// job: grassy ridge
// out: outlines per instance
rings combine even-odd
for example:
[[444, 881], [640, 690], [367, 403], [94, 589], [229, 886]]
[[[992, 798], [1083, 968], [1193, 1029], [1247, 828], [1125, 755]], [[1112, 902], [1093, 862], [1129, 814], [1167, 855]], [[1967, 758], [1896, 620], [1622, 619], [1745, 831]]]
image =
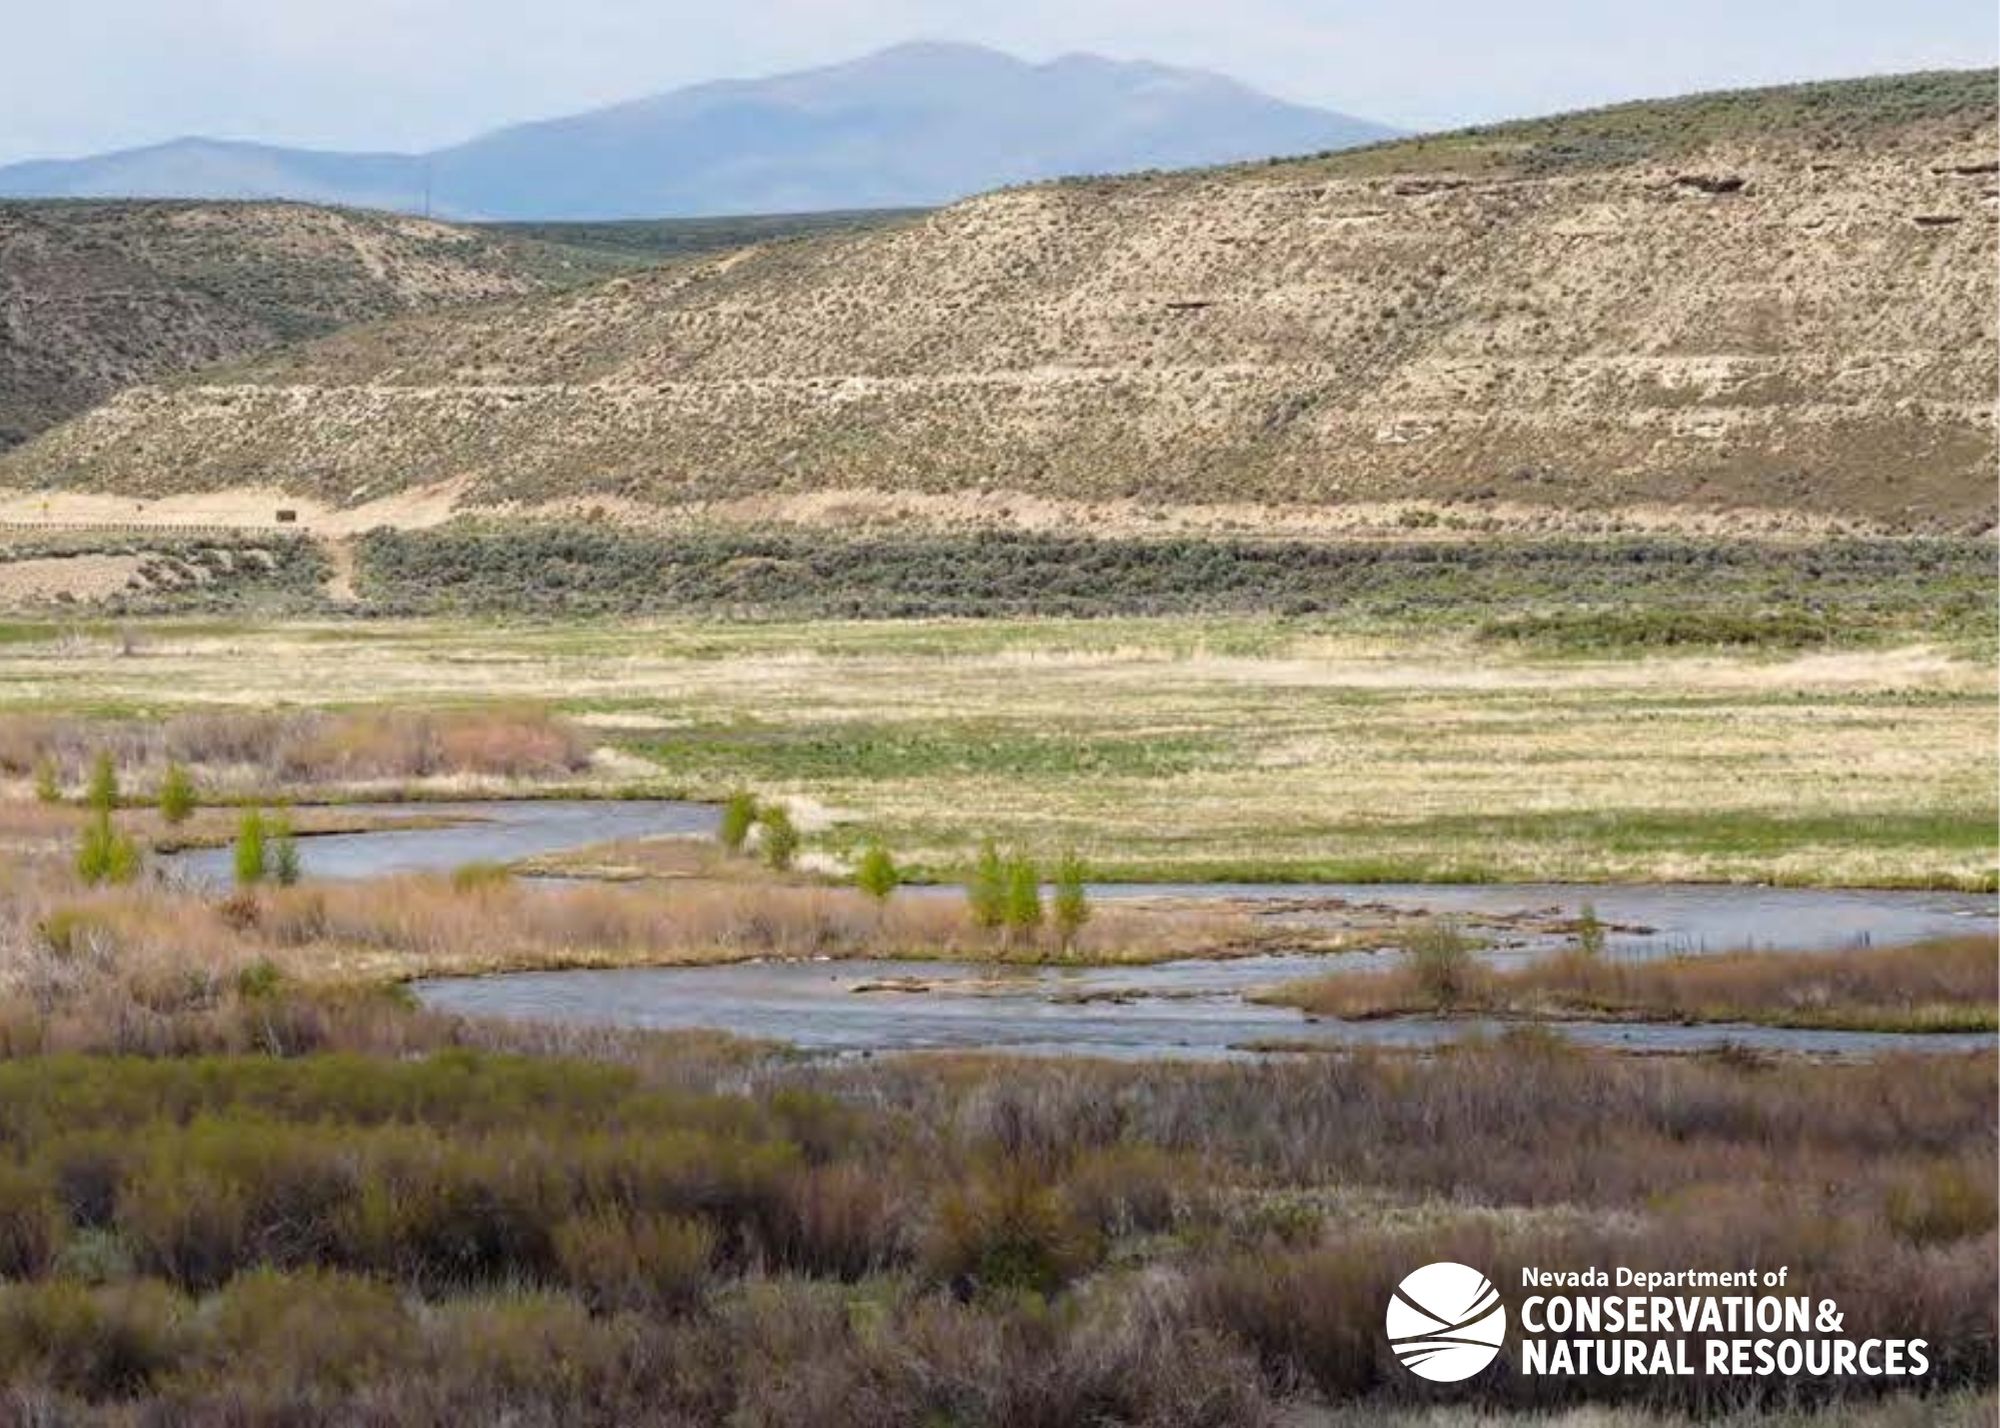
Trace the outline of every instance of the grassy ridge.
[[1593, 166], [1665, 160], [1712, 144], [1778, 138], [1844, 145], [1882, 130], [1941, 121], [1990, 126], [1996, 105], [1996, 72], [1985, 69], [1933, 71], [1695, 94], [1682, 97], [1633, 101], [1585, 111], [1497, 123], [1324, 154], [1305, 161], [1273, 160], [1270, 165], [1307, 164], [1332, 176], [1420, 171], [1479, 172], [1506, 167], [1541, 173]]
[[639, 264], [725, 252], [755, 244], [829, 234], [852, 232], [912, 222], [928, 210], [920, 209], [859, 209], [780, 214], [600, 221], [519, 221], [472, 225], [478, 229], [555, 246], [559, 249], [605, 255]]

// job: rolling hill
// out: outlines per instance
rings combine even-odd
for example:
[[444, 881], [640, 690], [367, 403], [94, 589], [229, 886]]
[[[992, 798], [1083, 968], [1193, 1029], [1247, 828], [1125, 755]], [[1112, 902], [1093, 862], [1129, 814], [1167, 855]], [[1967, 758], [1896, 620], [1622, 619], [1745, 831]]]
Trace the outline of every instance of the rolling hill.
[[0, 196], [286, 198], [492, 220], [593, 220], [933, 205], [1002, 185], [1069, 175], [1195, 165], [1325, 149], [1381, 139], [1395, 131], [1366, 120], [1274, 99], [1214, 73], [1076, 54], [1038, 65], [973, 45], [918, 42], [844, 63], [777, 76], [696, 85], [582, 114], [504, 128], [455, 146], [418, 154], [324, 152], [197, 138], [72, 160], [41, 160], [0, 168]]
[[279, 204], [114, 203], [0, 203], [0, 449], [12, 445], [130, 384], [201, 365], [241, 358], [359, 321], [547, 290], [629, 266], [598, 253], [401, 217]]
[[1989, 72], [1864, 80], [1637, 104], [1285, 162], [998, 191], [889, 229], [755, 246], [551, 295], [357, 328], [228, 372], [132, 390], [0, 462], [0, 484], [167, 494], [270, 487], [337, 507], [425, 490], [431, 511], [601, 512], [640, 523], [697, 514], [748, 519], [1002, 521], [1100, 529], [1201, 509], [1227, 529], [1277, 531], [1360, 518], [1531, 528], [1578, 520], [1965, 531], [1992, 522], [1996, 190], [1994, 76]]

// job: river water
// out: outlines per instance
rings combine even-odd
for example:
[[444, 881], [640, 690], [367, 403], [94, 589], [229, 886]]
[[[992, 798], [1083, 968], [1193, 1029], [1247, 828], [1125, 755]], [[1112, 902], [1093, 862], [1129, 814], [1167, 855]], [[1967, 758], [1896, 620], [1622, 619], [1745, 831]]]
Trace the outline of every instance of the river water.
[[[1498, 1032], [1502, 1024], [1476, 1020], [1393, 1019], [1352, 1022], [1310, 1019], [1297, 1010], [1247, 1001], [1248, 992], [1329, 970], [1324, 957], [1287, 956], [1174, 962], [1141, 967], [995, 970], [991, 965], [885, 961], [761, 962], [705, 967], [537, 972], [419, 982], [415, 991], [426, 1004], [459, 1014], [652, 1028], [711, 1028], [825, 1052], [864, 1053], [936, 1049], [985, 1049], [1130, 1058], [1216, 1059], [1278, 1049], [1364, 1045], [1418, 1047]], [[1963, 1051], [1994, 1047], [1989, 1035], [1902, 1036], [1714, 1025], [1560, 1023], [1549, 1028], [1578, 1042], [1635, 1050], [1683, 1052], [1732, 1043], [1764, 1049], [1834, 1056], [1874, 1055], [1890, 1050]]]
[[[1245, 999], [1280, 982], [1399, 956], [1387, 952], [1179, 961], [1146, 967], [997, 969], [988, 964], [874, 961], [735, 964], [715, 967], [543, 972], [419, 982], [415, 991], [430, 1006], [468, 1014], [655, 1027], [707, 1027], [835, 1052], [986, 1048], [1139, 1057], [1240, 1055], [1260, 1046], [1330, 1044], [1426, 1045], [1496, 1031], [1496, 1024], [1469, 1020], [1331, 1021]], [[1992, 895], [1710, 885], [1097, 885], [1095, 898], [1228, 904], [1253, 915], [1316, 926], [1432, 914], [1453, 916], [1489, 945], [1481, 955], [1498, 962], [1534, 957], [1569, 940], [1552, 926], [1590, 905], [1607, 926], [1610, 954], [1637, 957], [1749, 947], [1818, 952], [1897, 944], [1992, 926], [2000, 906]], [[717, 815], [710, 806], [665, 800], [543, 800], [362, 805], [355, 812], [452, 820], [445, 825], [302, 837], [301, 868], [307, 877], [356, 879], [550, 855], [623, 838], [712, 833]], [[1903, 1036], [1748, 1027], [1565, 1023], [1553, 1029], [1584, 1043], [1681, 1052], [1726, 1042], [1829, 1055], [1875, 1054], [1895, 1047], [1938, 1051], [1992, 1048], [1992, 1035]], [[168, 860], [173, 875], [210, 886], [227, 883], [231, 858], [227, 848], [190, 851]], [[905, 896], [954, 896], [953, 889], [909, 889]]]
[[[343, 812], [376, 817], [449, 822], [443, 825], [302, 836], [297, 841], [303, 877], [347, 880], [420, 872], [446, 872], [473, 862], [506, 863], [616, 840], [673, 834], [703, 835], [714, 831], [718, 814], [712, 806], [669, 800], [546, 799], [372, 804], [346, 805]], [[168, 874], [205, 886], [227, 886], [232, 877], [232, 850], [223, 847], [185, 851], [163, 860]]]

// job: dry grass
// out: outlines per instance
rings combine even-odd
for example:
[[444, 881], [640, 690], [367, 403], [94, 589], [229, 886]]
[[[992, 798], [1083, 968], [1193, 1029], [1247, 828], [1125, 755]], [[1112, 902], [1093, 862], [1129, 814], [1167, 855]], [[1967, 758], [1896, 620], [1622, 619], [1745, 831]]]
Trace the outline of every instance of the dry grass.
[[438, 709], [365, 708], [336, 712], [271, 713], [228, 710], [181, 714], [157, 720], [112, 720], [20, 714], [0, 716], [0, 776], [29, 780], [43, 766], [53, 769], [66, 794], [76, 794], [98, 754], [110, 754], [130, 797], [146, 793], [172, 760], [189, 767], [207, 791], [233, 794], [382, 785], [401, 787], [426, 780], [470, 776], [512, 781], [556, 778], [587, 768], [593, 744], [581, 731], [539, 706], [498, 700], [475, 708]]
[[66, 868], [44, 862], [16, 867], [0, 887], [0, 915], [12, 930], [0, 963], [0, 985], [30, 991], [69, 980], [83, 951], [135, 988], [216, 985], [263, 961], [301, 982], [345, 984], [541, 968], [715, 963], [757, 958], [869, 958], [1129, 962], [1248, 951], [1259, 945], [1259, 931], [1242, 915], [1110, 907], [1100, 909], [1065, 954], [1049, 934], [1029, 943], [975, 926], [962, 899], [951, 895], [906, 897], [881, 905], [857, 890], [768, 881], [690, 879], [663, 885], [522, 884], [499, 870], [306, 884], [221, 897], [151, 884], [99, 889], [79, 888]]
[[129, 657], [110, 644], [0, 644], [0, 680], [50, 710], [108, 705], [165, 712], [257, 708], [285, 698], [322, 706], [455, 707], [530, 699], [589, 720], [591, 733], [653, 763], [653, 788], [719, 798], [737, 786], [829, 809], [834, 822], [810, 841], [842, 854], [879, 835], [906, 865], [946, 873], [964, 866], [987, 835], [1048, 856], [1072, 845], [1104, 874], [1161, 877], [1619, 879], [1990, 887], [1996, 877], [1992, 676], [1984, 663], [1921, 647], [1774, 658], [1754, 653], [1648, 658], [1546, 658], [1438, 633], [1385, 640], [1272, 619], [747, 625], [643, 623], [532, 628], [430, 624], [204, 630], [161, 626]]
[[1447, 1006], [1441, 1003], [1435, 983], [1415, 961], [1383, 971], [1338, 973], [1275, 991], [1269, 998], [1319, 1015], [1358, 1018], [1455, 1011], [1504, 1016], [1746, 1022], [1777, 1026], [1911, 1032], [1989, 1030], [2000, 1022], [2000, 940], [1984, 935], [1933, 941], [1911, 946], [1826, 954], [1755, 952], [1622, 961], [1570, 952], [1511, 970], [1465, 962]]

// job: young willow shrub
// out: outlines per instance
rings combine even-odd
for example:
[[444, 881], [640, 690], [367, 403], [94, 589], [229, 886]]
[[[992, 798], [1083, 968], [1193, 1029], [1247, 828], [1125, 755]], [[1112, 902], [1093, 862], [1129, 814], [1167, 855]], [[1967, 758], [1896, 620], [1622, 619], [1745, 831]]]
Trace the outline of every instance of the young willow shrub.
[[989, 931], [996, 930], [1004, 924], [1006, 916], [1006, 869], [998, 849], [989, 839], [982, 845], [966, 888], [969, 911], [976, 926]]
[[108, 812], [100, 810], [94, 814], [83, 833], [75, 860], [75, 867], [79, 878], [88, 885], [129, 883], [136, 878], [140, 869], [140, 857], [135, 841], [117, 830]]
[[60, 801], [62, 794], [60, 775], [55, 759], [45, 755], [36, 761], [33, 772], [35, 798], [43, 804], [54, 804]]
[[293, 886], [298, 882], [301, 874], [300, 856], [296, 839], [289, 817], [280, 813], [271, 821], [269, 847], [270, 874], [273, 881], [282, 886]]
[[1006, 872], [1004, 920], [1010, 936], [1030, 940], [1045, 919], [1038, 870], [1032, 860], [1024, 856], [1016, 856], [1008, 861]]
[[901, 882], [900, 873], [890, 853], [879, 841], [870, 844], [859, 863], [855, 878], [856, 886], [878, 903], [885, 903]]
[[722, 809], [717, 836], [723, 847], [731, 853], [740, 853], [758, 819], [758, 806], [754, 796], [744, 790], [731, 794]]
[[1088, 868], [1077, 854], [1071, 851], [1064, 853], [1055, 868], [1051, 915], [1062, 949], [1066, 952], [1072, 948], [1078, 935], [1090, 916], [1086, 888]]
[[1577, 949], [1582, 956], [1594, 960], [1602, 957], [1606, 946], [1606, 929], [1595, 908], [1594, 903], [1585, 902], [1576, 925]]
[[252, 809], [245, 812], [240, 819], [233, 850], [233, 869], [236, 883], [242, 887], [252, 887], [264, 881], [269, 871], [268, 834], [266, 820], [260, 810]]
[[664, 1214], [626, 1214], [607, 1209], [566, 1220], [554, 1230], [554, 1253], [563, 1278], [600, 1314], [622, 1310], [673, 1313], [697, 1304], [707, 1286], [718, 1242], [714, 1230], [702, 1219]]
[[162, 819], [170, 826], [177, 826], [185, 822], [193, 813], [197, 805], [197, 797], [192, 778], [184, 765], [177, 761], [170, 761], [166, 767], [158, 790], [158, 805]]
[[1440, 1010], [1448, 1010], [1462, 1002], [1470, 991], [1474, 974], [1471, 942], [1465, 937], [1456, 923], [1449, 919], [1437, 919], [1427, 923], [1410, 939], [1409, 952], [1414, 976], [1420, 993]]
[[787, 810], [781, 806], [776, 805], [762, 809], [757, 820], [761, 831], [760, 846], [766, 864], [775, 871], [787, 871], [792, 867], [800, 847], [800, 836]]
[[94, 758], [88, 781], [86, 798], [88, 806], [97, 812], [107, 814], [116, 809], [119, 799], [119, 789], [115, 765], [109, 752], [100, 751]]

